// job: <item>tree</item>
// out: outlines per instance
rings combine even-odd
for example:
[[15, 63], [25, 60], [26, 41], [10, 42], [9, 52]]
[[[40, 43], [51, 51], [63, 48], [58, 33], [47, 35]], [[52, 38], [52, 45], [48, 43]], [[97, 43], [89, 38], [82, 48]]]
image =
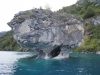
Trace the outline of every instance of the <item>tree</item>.
[[45, 7], [46, 10], [51, 10], [51, 8], [49, 4], [46, 4]]

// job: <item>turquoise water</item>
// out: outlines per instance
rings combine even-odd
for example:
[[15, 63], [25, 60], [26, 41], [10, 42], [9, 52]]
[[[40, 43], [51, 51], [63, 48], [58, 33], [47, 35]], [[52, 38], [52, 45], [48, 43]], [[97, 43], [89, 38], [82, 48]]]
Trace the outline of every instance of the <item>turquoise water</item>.
[[33, 55], [34, 55], [34, 53], [26, 52], [0, 52], [0, 75], [100, 75], [100, 55], [88, 54], [70, 54], [70, 58], [62, 59], [47, 59], [49, 60], [41, 59], [34, 59], [30, 57]]

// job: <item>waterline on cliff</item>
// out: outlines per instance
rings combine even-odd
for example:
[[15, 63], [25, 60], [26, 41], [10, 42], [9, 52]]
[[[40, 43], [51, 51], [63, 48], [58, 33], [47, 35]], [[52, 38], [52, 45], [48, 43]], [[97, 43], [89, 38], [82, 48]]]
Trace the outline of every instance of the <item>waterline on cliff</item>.
[[59, 55], [58, 56], [53, 58], [54, 59], [58, 59], [69, 58], [69, 54], [65, 56]]
[[46, 55], [44, 59], [49, 59], [48, 54], [47, 56], [47, 52]]
[[[61, 52], [58, 56], [57, 56], [51, 59], [60, 59], [69, 58], [69, 54], [72, 52], [69, 52], [63, 55]], [[44, 59], [47, 59], [45, 60], [50, 59], [52, 58], [49, 58], [47, 54], [46, 53], [46, 55]]]

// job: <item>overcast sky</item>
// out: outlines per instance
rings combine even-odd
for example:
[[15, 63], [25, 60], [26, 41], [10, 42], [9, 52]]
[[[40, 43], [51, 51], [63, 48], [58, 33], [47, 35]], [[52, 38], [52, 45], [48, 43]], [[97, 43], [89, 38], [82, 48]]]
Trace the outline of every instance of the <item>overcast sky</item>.
[[44, 6], [48, 4], [51, 8], [52, 11], [55, 11], [62, 8], [62, 7], [71, 5], [75, 3], [76, 3], [77, 0], [0, 0], [0, 31], [6, 31], [10, 30], [10, 28], [7, 24], [7, 22], [8, 22], [13, 18], [14, 14], [18, 13], [20, 11], [28, 10], [34, 8], [39, 8], [41, 5], [42, 8], [46, 7]]

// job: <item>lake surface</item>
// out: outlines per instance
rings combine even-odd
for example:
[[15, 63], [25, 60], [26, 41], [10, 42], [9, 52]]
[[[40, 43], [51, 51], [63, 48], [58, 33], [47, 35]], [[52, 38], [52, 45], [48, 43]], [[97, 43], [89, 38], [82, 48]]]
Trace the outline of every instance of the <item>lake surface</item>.
[[0, 51], [0, 75], [100, 75], [100, 55], [88, 54], [70, 54], [70, 57], [65, 59], [47, 59], [49, 60], [42, 59], [38, 59], [30, 58], [30, 57], [35, 54], [31, 52], [6, 52]]

